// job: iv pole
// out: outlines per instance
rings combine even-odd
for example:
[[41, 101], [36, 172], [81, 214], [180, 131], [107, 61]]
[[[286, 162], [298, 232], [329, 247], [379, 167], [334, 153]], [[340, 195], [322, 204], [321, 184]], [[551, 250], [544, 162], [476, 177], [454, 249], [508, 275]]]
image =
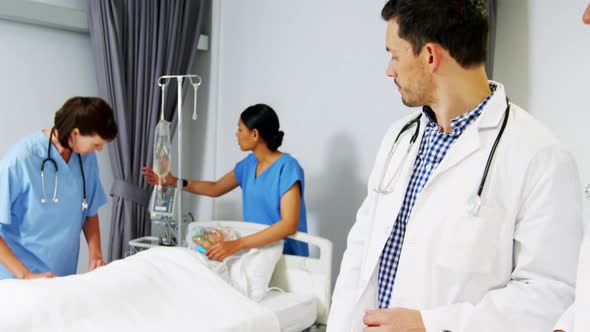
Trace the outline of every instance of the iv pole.
[[[181, 247], [183, 242], [182, 227], [182, 194], [183, 190], [182, 181], [182, 137], [183, 133], [182, 120], [182, 82], [184, 78], [188, 78], [194, 89], [194, 105], [193, 120], [196, 120], [197, 94], [198, 87], [201, 85], [202, 81], [201, 77], [197, 75], [192, 75], [166, 75], [159, 77], [158, 84], [162, 89], [162, 101], [164, 98], [164, 94], [165, 88], [170, 79], [176, 79], [178, 88], [177, 99], [177, 130], [178, 136], [177, 140], [178, 148], [178, 162], [176, 195], [177, 217], [176, 225], [177, 231], [177, 246]], [[193, 79], [199, 80], [197, 82], [193, 82]], [[161, 83], [163, 79], [165, 83]]]

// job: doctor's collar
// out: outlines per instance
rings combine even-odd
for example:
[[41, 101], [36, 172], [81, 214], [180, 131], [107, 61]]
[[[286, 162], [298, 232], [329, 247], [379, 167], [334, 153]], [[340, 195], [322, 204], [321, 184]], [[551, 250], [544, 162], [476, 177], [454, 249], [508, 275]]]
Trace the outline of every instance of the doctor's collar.
[[428, 106], [423, 106], [422, 108], [422, 112], [425, 116], [427, 120], [427, 126], [431, 127], [435, 126], [437, 127], [439, 126], [436, 120], [436, 115], [432, 109]]
[[[442, 133], [446, 135], [458, 136], [472, 123], [474, 119], [478, 118], [481, 113], [487, 104], [494, 94], [496, 90], [497, 86], [494, 82], [490, 82], [489, 86], [492, 92], [474, 109], [470, 111], [451, 119], [451, 124], [452, 132], [448, 133]], [[441, 132], [440, 126], [437, 122], [435, 112], [428, 106], [423, 106], [422, 112], [425, 116], [427, 120], [426, 126], [432, 129], [436, 128], [437, 132]]]

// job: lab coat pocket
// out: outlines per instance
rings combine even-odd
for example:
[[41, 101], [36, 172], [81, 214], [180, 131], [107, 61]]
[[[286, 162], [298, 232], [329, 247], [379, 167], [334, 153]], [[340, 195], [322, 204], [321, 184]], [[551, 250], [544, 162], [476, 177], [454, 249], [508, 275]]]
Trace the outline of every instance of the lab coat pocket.
[[444, 224], [436, 264], [446, 268], [460, 272], [485, 273], [491, 272], [497, 260], [498, 247], [504, 213], [502, 209], [481, 206], [478, 216], [469, 215], [466, 211], [463, 215], [453, 218], [449, 218]]

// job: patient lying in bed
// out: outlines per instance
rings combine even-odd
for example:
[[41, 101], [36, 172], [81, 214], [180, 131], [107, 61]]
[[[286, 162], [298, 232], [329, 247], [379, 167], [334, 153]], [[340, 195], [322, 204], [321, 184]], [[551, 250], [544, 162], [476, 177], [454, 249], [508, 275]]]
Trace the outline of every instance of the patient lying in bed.
[[214, 228], [195, 227], [187, 236], [188, 247], [195, 251], [200, 259], [207, 267], [240, 292], [254, 301], [259, 302], [266, 294], [268, 290], [268, 285], [277, 262], [281, 255], [283, 250], [283, 241], [278, 241], [259, 248], [254, 248], [228, 257], [221, 262], [208, 259], [204, 253], [218, 242], [236, 240], [239, 236], [235, 231], [227, 227], [218, 226]]
[[202, 259], [195, 251], [184, 248], [172, 248], [156, 247], [115, 262], [89, 273], [51, 279], [25, 280], [0, 280], [0, 331], [152, 331], [163, 331], [186, 330], [198, 320], [200, 331], [279, 331], [279, 323], [272, 311], [252, 301], [231, 287], [203, 264]]

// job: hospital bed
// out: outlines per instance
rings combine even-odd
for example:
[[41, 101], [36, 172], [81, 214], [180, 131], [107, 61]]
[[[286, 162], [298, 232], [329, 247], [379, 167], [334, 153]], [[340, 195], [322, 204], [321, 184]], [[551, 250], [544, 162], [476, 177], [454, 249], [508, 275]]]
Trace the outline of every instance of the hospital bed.
[[[286, 292], [272, 291], [264, 297], [260, 304], [272, 310], [278, 318], [282, 332], [289, 332], [302, 331], [313, 326], [313, 331], [322, 329], [322, 325], [326, 325], [330, 306], [331, 288], [332, 244], [329, 240], [305, 233], [298, 232], [288, 238], [304, 242], [319, 249], [319, 258], [282, 255], [278, 262], [269, 286], [278, 288]], [[220, 225], [236, 230], [242, 237], [257, 232], [267, 227], [267, 225], [235, 221], [214, 221], [210, 222], [195, 222], [188, 225], [188, 233], [192, 235], [194, 227], [215, 227]]]
[[[249, 299], [233, 288], [205, 266], [196, 252], [178, 247], [156, 247], [116, 261], [89, 273], [49, 279], [23, 280], [0, 280], [0, 331], [70, 332], [139, 331], [143, 332], [178, 331], [217, 331], [221, 332], [240, 331], [247, 332], [261, 331], [270, 332], [321, 331], [327, 321], [330, 303], [332, 245], [330, 241], [307, 234], [296, 233], [291, 238], [319, 247], [319, 258], [282, 255], [277, 263], [270, 285], [284, 291], [269, 291], [258, 304]], [[229, 226], [243, 236], [264, 229], [264, 225], [241, 222], [197, 222], [189, 225], [189, 231], [196, 226]]]

